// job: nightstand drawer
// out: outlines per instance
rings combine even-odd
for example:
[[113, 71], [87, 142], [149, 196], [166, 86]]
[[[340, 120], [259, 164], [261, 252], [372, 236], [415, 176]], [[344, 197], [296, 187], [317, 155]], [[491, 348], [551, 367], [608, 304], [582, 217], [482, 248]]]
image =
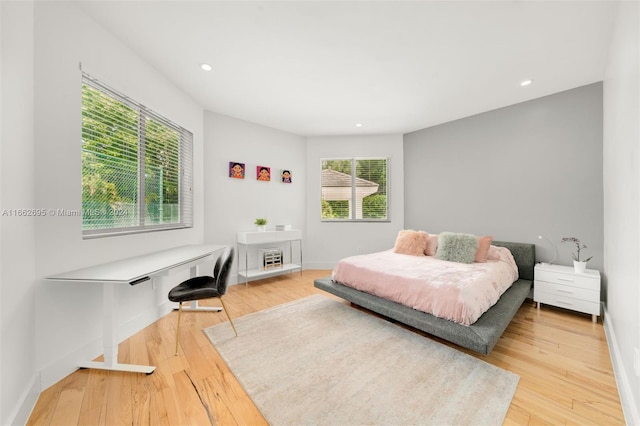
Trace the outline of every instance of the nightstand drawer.
[[595, 290], [587, 288], [561, 284], [557, 284], [536, 280], [534, 286], [534, 297], [537, 301], [537, 294], [542, 293], [554, 296], [588, 301], [598, 303], [600, 296], [599, 289]]
[[579, 287], [596, 291], [600, 291], [600, 281], [599, 276], [593, 276], [586, 274], [578, 274], [564, 273], [553, 271], [548, 271], [537, 269], [535, 273], [535, 279], [536, 283], [539, 281], [557, 284], [565, 286]]
[[600, 306], [599, 302], [592, 302], [584, 300], [576, 299], [569, 297], [542, 292], [538, 291], [535, 297], [536, 302], [563, 308], [570, 309], [576, 311], [599, 316], [600, 314]]

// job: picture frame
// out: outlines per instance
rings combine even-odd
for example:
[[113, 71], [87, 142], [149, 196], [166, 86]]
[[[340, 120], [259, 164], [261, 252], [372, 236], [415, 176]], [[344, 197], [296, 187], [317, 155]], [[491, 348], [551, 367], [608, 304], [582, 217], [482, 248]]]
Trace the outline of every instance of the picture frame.
[[229, 167], [228, 169], [230, 178], [239, 179], [244, 179], [245, 177], [245, 163], [235, 162], [231, 161], [230, 163], [229, 161]]
[[256, 165], [256, 179], [259, 181], [267, 182], [271, 180], [271, 168], [267, 166], [258, 165], [257, 167]]

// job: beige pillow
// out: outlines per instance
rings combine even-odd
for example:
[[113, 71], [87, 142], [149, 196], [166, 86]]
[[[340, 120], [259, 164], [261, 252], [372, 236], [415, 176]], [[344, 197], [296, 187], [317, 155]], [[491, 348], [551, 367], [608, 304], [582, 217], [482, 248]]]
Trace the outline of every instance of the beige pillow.
[[403, 254], [418, 256], [423, 256], [427, 245], [428, 234], [422, 231], [408, 230], [401, 230], [398, 234], [394, 245], [393, 252]]
[[424, 254], [428, 256], [435, 256], [436, 252], [437, 252], [438, 242], [438, 234], [428, 234], [428, 236], [426, 248]]
[[487, 260], [489, 249], [493, 240], [493, 236], [483, 236], [478, 238], [478, 247], [476, 252], [474, 261], [479, 263], [483, 263], [487, 262]]

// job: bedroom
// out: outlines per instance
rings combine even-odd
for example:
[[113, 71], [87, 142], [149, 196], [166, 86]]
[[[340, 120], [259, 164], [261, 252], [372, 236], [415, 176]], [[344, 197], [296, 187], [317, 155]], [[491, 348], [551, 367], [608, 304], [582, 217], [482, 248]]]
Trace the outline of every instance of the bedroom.
[[[145, 61], [144, 57], [112, 33], [94, 25], [82, 10], [66, 3], [3, 6], [3, 126], [2, 207], [30, 205], [73, 206], [77, 198], [71, 191], [61, 194], [51, 188], [76, 187], [76, 141], [78, 101], [65, 94], [76, 89], [80, 58], [85, 67], [103, 70], [131, 96], [140, 98], [195, 131], [196, 150], [205, 158], [216, 157], [226, 162], [237, 159], [292, 168], [298, 181], [283, 191], [269, 192], [246, 181], [252, 201], [219, 204], [218, 200], [229, 200], [232, 189], [227, 178], [202, 164], [196, 175], [196, 224], [192, 231], [168, 235], [158, 233], [112, 239], [80, 241], [74, 220], [2, 222], [2, 342], [15, 342], [2, 348], [2, 423], [20, 413], [21, 403], [70, 372], [74, 356], [99, 350], [100, 317], [91, 313], [100, 310], [100, 292], [84, 287], [51, 289], [40, 281], [47, 274], [169, 246], [204, 241], [233, 243], [236, 228], [249, 227], [257, 216], [304, 225], [306, 269], [325, 269], [347, 254], [387, 248], [400, 228], [409, 227], [459, 228], [468, 216], [454, 217], [446, 207], [473, 215], [473, 227], [455, 230], [499, 235], [501, 239], [535, 242], [539, 233], [557, 239], [574, 233], [594, 247], [594, 264], [607, 276], [603, 294], [616, 338], [618, 384], [630, 407], [638, 407], [638, 381], [633, 372], [633, 347], [640, 347], [637, 286], [638, 226], [638, 177], [637, 152], [637, 97], [626, 98], [637, 91], [637, 57], [626, 57], [627, 44], [637, 54], [637, 20], [620, 26], [608, 49], [604, 84], [596, 83], [523, 104], [403, 134], [306, 137], [204, 110]], [[328, 156], [361, 156], [386, 155], [403, 165], [392, 169], [392, 222], [385, 224], [338, 224], [330, 229], [316, 219], [319, 174], [313, 172], [317, 159]], [[150, 287], [137, 289], [123, 304], [129, 335], [153, 320], [154, 304], [142, 302], [155, 294]], [[447, 182], [467, 190], [454, 199], [444, 198], [444, 186], [430, 185], [429, 196], [416, 195], [416, 187], [434, 181], [423, 178], [447, 165], [452, 156], [465, 172], [447, 176]], [[590, 138], [590, 151], [579, 154], [589, 165], [553, 164], [549, 159], [568, 158], [555, 155], [559, 141], [577, 145], [585, 144], [582, 131], [604, 132], [604, 140]], [[540, 107], [557, 109], [555, 128], [530, 130], [519, 119]], [[478, 200], [472, 183], [482, 176], [498, 180], [501, 168], [508, 174], [491, 198]], [[468, 207], [495, 205], [518, 212], [518, 220], [505, 213], [494, 230], [482, 225], [493, 211]], [[494, 144], [504, 157], [487, 157], [475, 151], [473, 158], [459, 158], [458, 151], [480, 149], [469, 145], [478, 140]], [[494, 137], [495, 122], [507, 122], [527, 136], [508, 143]], [[571, 175], [581, 176], [570, 203], [564, 197], [563, 186]], [[13, 77], [4, 71], [9, 51], [23, 60], [9, 70], [22, 78]], [[84, 324], [73, 333], [63, 332], [80, 317]], [[551, 258], [550, 250], [540, 246], [540, 259]], [[130, 65], [125, 70], [112, 65], [111, 60]], [[628, 61], [635, 80], [627, 80]], [[564, 263], [569, 254], [557, 247]], [[11, 27], [8, 16], [21, 26]], [[446, 160], [421, 161], [422, 157]], [[7, 30], [18, 37], [4, 37]], [[100, 51], [92, 51], [91, 41]]]

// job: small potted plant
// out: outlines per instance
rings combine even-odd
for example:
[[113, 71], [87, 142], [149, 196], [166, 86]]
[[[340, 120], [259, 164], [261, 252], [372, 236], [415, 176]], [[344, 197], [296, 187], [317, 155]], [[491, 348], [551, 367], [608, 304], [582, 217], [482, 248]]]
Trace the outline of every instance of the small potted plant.
[[574, 268], [575, 272], [580, 273], [584, 273], [586, 269], [586, 265], [588, 261], [592, 259], [593, 255], [585, 259], [580, 259], [581, 250], [588, 247], [577, 238], [573, 237], [565, 237], [560, 241], [563, 243], [570, 243], [575, 244], [576, 248], [576, 252], [572, 253], [572, 257], [574, 262]]
[[266, 231], [267, 218], [257, 218], [254, 223], [257, 227], [258, 231], [262, 232]]

